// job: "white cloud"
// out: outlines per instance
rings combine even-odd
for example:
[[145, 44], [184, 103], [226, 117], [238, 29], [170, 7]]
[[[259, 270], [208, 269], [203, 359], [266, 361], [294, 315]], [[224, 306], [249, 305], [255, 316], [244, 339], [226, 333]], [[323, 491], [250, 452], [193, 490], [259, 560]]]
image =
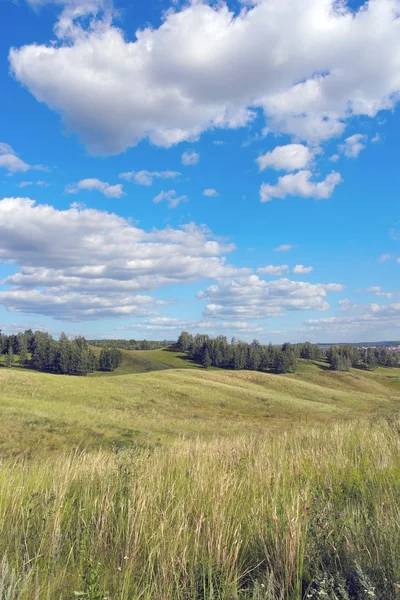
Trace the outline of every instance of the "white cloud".
[[310, 310], [325, 311], [330, 307], [326, 299], [328, 293], [342, 291], [344, 286], [337, 284], [313, 284], [306, 282], [296, 282], [285, 278], [271, 281], [262, 280], [256, 275], [249, 275], [236, 278], [228, 278], [199, 293], [199, 298], [208, 301], [204, 315], [209, 318], [228, 319], [244, 318], [251, 319], [283, 316], [288, 311], [301, 311]]
[[12, 147], [5, 143], [0, 142], [0, 168], [4, 168], [11, 174], [18, 172], [25, 172], [29, 170], [46, 170], [45, 166], [39, 165], [35, 165], [33, 166], [28, 164], [18, 157]]
[[50, 185], [49, 183], [45, 181], [40, 180], [35, 182], [31, 181], [23, 181], [16, 185], [18, 187], [22, 189], [29, 186], [34, 185], [36, 185], [40, 187], [47, 187]]
[[175, 208], [182, 202], [188, 202], [188, 196], [184, 195], [177, 196], [176, 190], [170, 190], [168, 191], [162, 191], [152, 200], [156, 204], [164, 200], [167, 200], [169, 208]]
[[27, 187], [34, 184], [33, 183], [32, 181], [23, 181], [18, 184], [18, 187], [22, 189], [22, 188]]
[[348, 340], [350, 338], [357, 342], [368, 341], [377, 341], [387, 339], [392, 340], [400, 338], [400, 304], [396, 303], [379, 305], [374, 303], [367, 305], [358, 305], [356, 308], [358, 314], [354, 314], [342, 316], [333, 316], [325, 318], [307, 320], [305, 323], [307, 331], [312, 332], [320, 338], [322, 335], [334, 337], [334, 341], [338, 341], [342, 338]]
[[219, 196], [218, 192], [214, 189], [212, 188], [208, 188], [203, 191], [203, 195], [209, 197], [215, 197]]
[[290, 250], [294, 248], [295, 246], [291, 244], [282, 244], [274, 249], [275, 252], [285, 252]]
[[323, 181], [315, 182], [311, 181], [312, 176], [312, 172], [308, 170], [301, 170], [296, 173], [286, 175], [279, 177], [277, 185], [263, 183], [260, 189], [260, 198], [261, 202], [268, 202], [275, 198], [279, 198], [283, 199], [288, 196], [297, 196], [305, 198], [326, 199], [331, 196], [335, 188], [342, 180], [341, 175], [333, 170]]
[[277, 170], [293, 171], [303, 169], [309, 165], [314, 158], [316, 151], [309, 148], [301, 144], [290, 144], [283, 146], [277, 146], [272, 150], [263, 155], [260, 155], [256, 160], [260, 172], [264, 171], [267, 168], [271, 168]]
[[311, 266], [306, 266], [299, 264], [300, 265], [296, 265], [293, 269], [293, 273], [296, 274], [307, 274], [313, 271], [313, 267]]
[[289, 270], [289, 266], [287, 265], [282, 265], [276, 266], [272, 265], [268, 265], [264, 267], [262, 267], [257, 269], [257, 273], [261, 275], [275, 275], [280, 276], [284, 273]]
[[339, 154], [335, 154], [333, 155], [328, 159], [332, 162], [336, 162], [338, 161], [340, 157]]
[[166, 285], [191, 282], [203, 279], [216, 279], [250, 271], [229, 266], [224, 255], [234, 249], [234, 245], [219, 241], [204, 227], [188, 224], [179, 229], [167, 228], [148, 232], [133, 225], [130, 221], [111, 213], [75, 206], [62, 211], [48, 205], [37, 204], [29, 198], [8, 198], [0, 201], [0, 260], [15, 264], [18, 271], [0, 283], [8, 288], [0, 291], [0, 302], [10, 310], [49, 315], [60, 319], [74, 321], [103, 318], [151, 315], [161, 303], [141, 293]]
[[376, 144], [374, 143], [378, 143], [382, 141], [382, 137], [381, 134], [377, 133], [371, 138], [371, 143]]
[[56, 26], [57, 43], [33, 44], [11, 49], [9, 58], [12, 73], [39, 100], [60, 114], [68, 130], [76, 132], [92, 152], [107, 154], [120, 152], [146, 138], [156, 145], [167, 147], [183, 141], [193, 141], [204, 131], [217, 128], [235, 128], [248, 124], [258, 108], [264, 113], [267, 131], [288, 134], [297, 140], [319, 141], [342, 135], [349, 118], [364, 115], [373, 118], [379, 111], [394, 108], [400, 93], [399, 61], [400, 45], [399, 0], [371, 0], [355, 10], [336, 0], [258, 0], [246, 5], [236, 16], [224, 3], [190, 2], [167, 12], [159, 28], [148, 27], [137, 32], [134, 41], [128, 41], [122, 30], [113, 25], [111, 11], [107, 10], [85, 29], [81, 17], [105, 7], [99, 2], [68, 2]]
[[393, 298], [394, 294], [390, 292], [384, 292], [381, 288], [380, 286], [371, 286], [364, 291], [374, 294], [379, 297]]
[[339, 146], [339, 150], [348, 158], [357, 158], [361, 151], [366, 148], [366, 143], [369, 138], [365, 135], [361, 134], [355, 134], [345, 139], [343, 144]]
[[186, 166], [193, 166], [198, 164], [199, 162], [200, 157], [199, 153], [195, 152], [196, 151], [188, 152], [190, 151], [186, 151], [182, 154], [181, 161], [182, 159], [182, 164]]
[[128, 181], [133, 181], [137, 184], [145, 186], [149, 186], [153, 185], [153, 179], [170, 179], [175, 178], [181, 175], [181, 173], [169, 170], [160, 172], [144, 170], [139, 171], [133, 171], [119, 174], [119, 177]]
[[390, 254], [383, 254], [378, 258], [378, 262], [382, 264], [383, 263], [391, 259], [392, 257], [392, 255]]
[[107, 182], [104, 182], [96, 178], [87, 178], [76, 183], [68, 185], [65, 189], [65, 192], [69, 194], [76, 194], [83, 190], [90, 190], [88, 191], [96, 190], [102, 193], [109, 198], [118, 198], [123, 197], [124, 193], [122, 184], [111, 185]]
[[225, 322], [220, 322], [216, 324], [213, 320], [186, 320], [167, 317], [155, 317], [127, 326], [116, 327], [116, 330], [158, 331], [173, 332], [178, 333], [184, 330], [194, 332], [201, 330], [206, 330], [207, 334], [213, 335], [216, 333], [226, 330], [251, 334], [260, 333], [264, 332], [263, 328], [253, 323], [249, 323], [245, 321]]

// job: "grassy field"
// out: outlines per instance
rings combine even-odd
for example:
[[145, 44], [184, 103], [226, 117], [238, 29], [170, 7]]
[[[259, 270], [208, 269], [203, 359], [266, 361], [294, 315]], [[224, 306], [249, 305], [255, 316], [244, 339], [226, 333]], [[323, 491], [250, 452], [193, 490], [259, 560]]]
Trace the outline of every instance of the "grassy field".
[[316, 598], [335, 600], [400, 599], [400, 419], [400, 370], [330, 372], [324, 363], [300, 362], [297, 374], [285, 375], [200, 369], [172, 351], [158, 350], [146, 352], [125, 352], [123, 365], [114, 374], [96, 374], [85, 378], [51, 375], [25, 369], [0, 367], [0, 561], [0, 600], [105, 600], [302, 600]]
[[[123, 365], [111, 375], [99, 374], [82, 378], [48, 374], [17, 368], [0, 368], [0, 452], [4, 455], [33, 454], [75, 447], [82, 449], [110, 447], [114, 445], [155, 444], [170, 442], [178, 437], [210, 439], [285, 430], [292, 426], [300, 427], [306, 423], [322, 423], [374, 414], [392, 414], [400, 408], [400, 371], [381, 368], [373, 372], [354, 370], [348, 373], [331, 372], [323, 365], [301, 360], [298, 373], [284, 376], [246, 371], [242, 372], [220, 370], [188, 369], [188, 361], [180, 359], [178, 353], [157, 350], [146, 352], [126, 352]], [[154, 367], [155, 371], [145, 372]]]

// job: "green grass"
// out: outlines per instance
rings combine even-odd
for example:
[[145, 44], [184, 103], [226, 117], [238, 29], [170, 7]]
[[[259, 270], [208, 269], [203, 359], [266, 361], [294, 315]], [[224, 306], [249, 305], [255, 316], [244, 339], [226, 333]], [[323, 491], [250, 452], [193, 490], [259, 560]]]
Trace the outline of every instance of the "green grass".
[[281, 375], [195, 368], [177, 352], [160, 350], [145, 352], [125, 352], [123, 364], [115, 373], [78, 377], [59, 376], [18, 368], [0, 368], [0, 561], [0, 600], [72, 600], [78, 591], [85, 600], [304, 600], [311, 598], [330, 600], [400, 599], [400, 419], [400, 370], [380, 368], [372, 372], [354, 369], [347, 373], [330, 372], [325, 364], [300, 361], [297, 374]]
[[[155, 444], [169, 442], [178, 437], [211, 439], [299, 427], [306, 423], [321, 423], [381, 413], [392, 414], [400, 409], [400, 372], [394, 369], [382, 369], [372, 372], [353, 370], [347, 374], [328, 371], [322, 366], [303, 361], [297, 374], [284, 376], [246, 371], [240, 372], [222, 370], [178, 369], [168, 368], [139, 373], [125, 373], [133, 365], [128, 362], [134, 354], [133, 368], [146, 368], [158, 361], [153, 357], [161, 351], [150, 351], [151, 359], [131, 352], [114, 376], [100, 375], [85, 377], [60, 376], [21, 369], [0, 368], [0, 452], [4, 455], [31, 454], [74, 447], [87, 448], [100, 448], [137, 443]], [[170, 360], [181, 360], [171, 353]]]
[[[306, 598], [395, 600], [400, 579], [400, 461], [399, 422], [380, 420], [371, 423], [365, 420], [315, 428], [305, 426], [280, 435], [264, 434], [213, 441], [177, 440], [167, 447], [113, 453], [98, 451], [58, 454], [39, 460], [3, 460], [0, 470], [0, 554], [5, 557], [0, 574], [0, 589], [8, 600], [72, 600], [75, 590], [90, 600], [301, 600]], [[324, 573], [338, 585], [346, 586], [350, 595], [325, 595]]]

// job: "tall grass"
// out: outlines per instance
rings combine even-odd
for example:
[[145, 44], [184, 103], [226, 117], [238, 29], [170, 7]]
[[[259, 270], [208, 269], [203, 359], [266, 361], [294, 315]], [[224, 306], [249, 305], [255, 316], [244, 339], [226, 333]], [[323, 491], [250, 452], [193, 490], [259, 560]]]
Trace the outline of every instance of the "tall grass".
[[78, 597], [94, 600], [266, 600], [314, 598], [364, 598], [395, 599], [400, 586], [400, 423], [388, 420], [364, 421], [325, 427], [294, 430], [286, 434], [210, 442], [179, 440], [169, 447], [57, 455], [42, 459], [3, 461], [0, 468], [0, 551], [3, 558], [0, 574], [0, 599], [5, 600], [67, 600]]

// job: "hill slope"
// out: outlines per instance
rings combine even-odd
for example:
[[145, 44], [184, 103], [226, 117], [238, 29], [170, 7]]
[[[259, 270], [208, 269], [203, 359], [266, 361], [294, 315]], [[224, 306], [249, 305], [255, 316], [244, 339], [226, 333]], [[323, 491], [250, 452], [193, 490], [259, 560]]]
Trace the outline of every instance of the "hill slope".
[[[343, 373], [331, 372], [321, 365], [300, 361], [299, 372], [294, 375], [281, 376], [247, 371], [240, 372], [219, 370], [189, 369], [176, 369], [155, 360], [160, 369], [147, 373], [127, 373], [128, 368], [139, 366], [135, 358], [130, 366], [128, 357], [115, 376], [92, 376], [83, 378], [53, 375], [20, 369], [0, 369], [0, 409], [2, 417], [0, 428], [0, 453], [5, 454], [65, 448], [78, 445], [83, 448], [138, 443], [157, 443], [181, 436], [210, 439], [221, 436], [235, 436], [245, 433], [258, 434], [265, 431], [285, 429], [293, 425], [311, 421], [322, 422], [379, 413], [392, 414], [400, 408], [400, 371], [395, 369], [379, 369], [372, 373], [359, 370]], [[150, 365], [140, 351], [142, 370], [149, 369]], [[171, 352], [170, 361], [179, 360]], [[155, 351], [150, 351], [152, 362]]]

